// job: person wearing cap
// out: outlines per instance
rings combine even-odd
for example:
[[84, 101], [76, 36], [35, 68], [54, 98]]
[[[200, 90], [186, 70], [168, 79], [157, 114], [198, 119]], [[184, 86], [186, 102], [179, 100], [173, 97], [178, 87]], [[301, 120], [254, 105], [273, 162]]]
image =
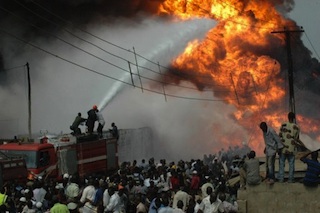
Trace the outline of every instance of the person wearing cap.
[[200, 178], [197, 171], [195, 169], [192, 173], [192, 176], [190, 186], [190, 191], [196, 193], [199, 188], [200, 184]]
[[202, 183], [201, 190], [202, 198], [206, 197], [210, 194], [207, 194], [207, 188], [210, 187], [213, 189], [214, 189], [214, 187], [212, 183], [211, 184], [211, 180], [210, 176], [205, 176], [204, 183], [203, 185]]
[[92, 134], [94, 129], [95, 121], [97, 121], [97, 117], [96, 113], [97, 107], [96, 105], [93, 105], [92, 109], [91, 109], [87, 112], [88, 116], [86, 123], [86, 125], [88, 129], [88, 134]]
[[42, 202], [37, 202], [35, 206], [36, 206], [36, 213], [43, 213], [43, 207], [42, 209], [43, 205]]
[[75, 213], [79, 212], [78, 209], [78, 207], [76, 203], [72, 202], [71, 202], [67, 204], [68, 210], [69, 208], [70, 213]]
[[67, 197], [68, 200], [72, 201], [76, 201], [79, 196], [80, 192], [80, 189], [76, 176], [72, 175], [70, 179], [70, 183], [66, 188], [65, 193]]
[[26, 201], [27, 203], [26, 197], [20, 197], [19, 201], [16, 206], [17, 213], [18, 212], [22, 212], [23, 209], [26, 204]]

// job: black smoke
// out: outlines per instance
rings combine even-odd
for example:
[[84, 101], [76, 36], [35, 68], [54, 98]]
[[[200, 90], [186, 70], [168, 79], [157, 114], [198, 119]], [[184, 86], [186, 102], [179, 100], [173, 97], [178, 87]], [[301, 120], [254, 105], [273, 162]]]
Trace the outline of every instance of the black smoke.
[[[84, 29], [89, 26], [98, 22], [111, 22], [120, 17], [128, 19], [134, 18], [140, 13], [147, 15], [151, 15], [155, 13], [158, 6], [161, 1], [155, 0], [94, 0], [0, 0], [0, 28], [15, 35], [16, 36], [23, 39], [27, 42], [36, 38], [45, 38], [50, 40], [45, 32], [56, 33], [65, 27], [71, 27]], [[18, 42], [13, 42], [14, 38], [9, 39], [10, 36], [1, 31], [0, 34], [0, 69], [1, 79], [0, 83], [4, 85], [5, 79], [5, 70], [10, 68], [10, 60], [20, 55], [25, 45]], [[140, 19], [136, 18], [137, 22]]]

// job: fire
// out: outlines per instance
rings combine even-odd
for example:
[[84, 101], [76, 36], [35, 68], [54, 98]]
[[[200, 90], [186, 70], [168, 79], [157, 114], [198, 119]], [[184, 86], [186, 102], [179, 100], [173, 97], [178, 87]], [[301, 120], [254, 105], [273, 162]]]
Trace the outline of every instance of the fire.
[[[283, 18], [271, 1], [217, 0], [166, 0], [159, 6], [158, 13], [163, 14], [173, 15], [183, 20], [198, 17], [208, 17], [218, 21], [217, 26], [208, 32], [205, 39], [201, 41], [197, 40], [190, 42], [183, 53], [171, 62], [174, 68], [185, 74], [186, 78], [192, 82], [200, 88], [213, 88], [214, 96], [223, 99], [228, 103], [235, 105], [237, 109], [233, 116], [250, 133], [249, 146], [261, 153], [263, 149], [261, 134], [258, 126], [261, 121], [265, 121], [278, 131], [282, 122], [287, 120], [287, 110], [284, 105], [286, 94], [283, 77], [281, 77], [281, 63], [275, 53], [277, 48], [285, 48], [285, 42], [284, 35], [270, 33], [289, 25], [296, 25], [291, 21]], [[226, 136], [223, 141], [231, 141], [235, 144], [239, 144], [240, 138]], [[316, 127], [309, 118], [300, 118], [300, 120], [315, 127], [310, 132], [318, 131]]]

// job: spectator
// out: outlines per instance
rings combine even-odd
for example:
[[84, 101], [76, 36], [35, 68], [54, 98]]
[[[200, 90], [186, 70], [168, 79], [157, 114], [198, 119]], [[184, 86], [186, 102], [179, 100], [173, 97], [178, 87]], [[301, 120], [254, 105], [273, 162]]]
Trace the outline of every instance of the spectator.
[[[315, 152], [309, 152], [304, 155], [300, 158], [301, 161], [307, 164], [307, 169], [305, 175], [305, 176], [303, 179], [303, 184], [306, 186], [313, 187], [317, 187], [320, 181], [319, 177], [320, 173], [320, 164], [318, 160], [318, 151], [313, 151]], [[307, 158], [311, 153], [311, 159]]]
[[255, 158], [256, 154], [255, 151], [252, 150], [248, 155], [248, 160], [245, 160], [244, 164], [240, 171], [240, 185], [242, 189], [244, 189], [246, 185], [256, 185], [260, 184], [261, 180], [260, 173], [260, 164], [259, 160]]
[[217, 194], [213, 192], [208, 196], [203, 199], [199, 206], [199, 208], [198, 213], [220, 213], [224, 212], [223, 206], [221, 200], [220, 201], [217, 197]]
[[[189, 206], [189, 201], [191, 196], [185, 191], [185, 187], [183, 186], [181, 186], [179, 191], [176, 192], [173, 198], [173, 202], [172, 207], [175, 208], [179, 208], [183, 210], [184, 211], [186, 211], [188, 204]], [[183, 205], [182, 207], [178, 207], [178, 202], [181, 201]]]
[[200, 184], [200, 178], [197, 171], [195, 169], [192, 173], [192, 176], [190, 186], [190, 191], [194, 193], [196, 193], [199, 188]]
[[[28, 201], [27, 202], [27, 203], [25, 207], [23, 208], [22, 213], [36, 213], [35, 209], [33, 209], [33, 204], [31, 200], [30, 200]], [[56, 212], [51, 212], [54, 213]]]
[[[203, 185], [202, 183], [201, 189], [202, 195], [203, 198], [208, 196], [212, 191], [214, 188], [213, 183], [212, 185], [210, 176], [205, 176], [205, 180]], [[210, 193], [208, 195], [207, 190], [209, 186], [211, 189], [212, 189]]]
[[94, 182], [92, 178], [89, 178], [88, 183], [88, 184], [83, 190], [82, 195], [80, 199], [80, 205], [83, 206], [88, 202], [89, 204], [93, 202], [94, 201], [94, 197], [96, 190], [93, 184], [94, 184]]
[[67, 205], [60, 203], [58, 198], [57, 196], [53, 196], [52, 201], [54, 205], [53, 206], [50, 210], [50, 213], [69, 213], [69, 209], [68, 209]]
[[274, 129], [273, 129], [265, 123], [267, 122], [260, 122], [260, 127], [263, 133], [264, 142], [265, 144], [265, 148], [264, 152], [266, 155], [266, 168], [267, 176], [266, 174], [267, 182], [268, 183], [273, 184], [275, 179], [275, 170], [274, 172], [275, 165], [275, 161], [276, 153], [283, 148], [283, 144], [281, 143], [280, 138], [276, 133]]
[[175, 213], [185, 213], [184, 209], [183, 211], [184, 204], [182, 200], [178, 200], [176, 208], [174, 208], [172, 212]]
[[294, 173], [295, 153], [297, 144], [300, 143], [299, 137], [300, 129], [298, 125], [294, 123], [295, 121], [295, 115], [293, 112], [289, 112], [288, 115], [288, 122], [283, 123], [281, 126], [280, 131], [280, 135], [279, 133], [282, 142], [284, 143], [284, 147], [281, 152], [279, 160], [279, 182], [283, 182], [284, 180], [284, 174], [285, 162], [286, 158], [288, 160], [289, 168], [289, 177], [288, 182], [293, 184], [294, 180]]
[[8, 197], [6, 194], [7, 192], [6, 187], [2, 187], [0, 191], [0, 212], [6, 212], [7, 208], [6, 205]]
[[119, 213], [121, 209], [121, 204], [120, 195], [119, 197], [118, 192], [116, 192], [114, 187], [113, 187], [109, 189], [109, 193], [111, 196], [108, 204], [106, 208], [105, 209], [106, 212], [115, 212]]
[[221, 193], [219, 196], [219, 197], [222, 202], [222, 203], [224, 210], [225, 213], [237, 213], [238, 211], [238, 205], [237, 201], [233, 201], [235, 202], [233, 204], [227, 201], [226, 199], [226, 195], [225, 193]]
[[136, 209], [136, 213], [146, 213], [148, 212], [147, 208], [148, 209], [144, 202], [143, 201], [141, 194], [140, 195], [136, 197], [136, 204], [137, 202]]
[[77, 178], [75, 175], [72, 175], [70, 179], [70, 183], [66, 188], [65, 193], [69, 202], [73, 202], [77, 201], [78, 198], [80, 193], [80, 190]]

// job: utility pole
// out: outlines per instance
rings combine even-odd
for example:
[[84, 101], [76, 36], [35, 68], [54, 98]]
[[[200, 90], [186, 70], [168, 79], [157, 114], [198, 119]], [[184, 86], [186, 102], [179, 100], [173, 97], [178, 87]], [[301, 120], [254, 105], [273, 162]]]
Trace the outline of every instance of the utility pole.
[[27, 71], [28, 87], [28, 125], [29, 141], [30, 141], [32, 136], [31, 133], [31, 90], [30, 75], [30, 71], [29, 64], [28, 62], [26, 63]]
[[295, 113], [295, 101], [294, 94], [293, 75], [293, 63], [291, 49], [291, 42], [290, 38], [292, 33], [300, 33], [305, 31], [303, 30], [289, 30], [285, 29], [282, 31], [274, 31], [270, 33], [284, 33], [285, 35], [286, 46], [287, 52], [288, 73], [289, 89], [289, 103], [290, 111], [294, 113]]

